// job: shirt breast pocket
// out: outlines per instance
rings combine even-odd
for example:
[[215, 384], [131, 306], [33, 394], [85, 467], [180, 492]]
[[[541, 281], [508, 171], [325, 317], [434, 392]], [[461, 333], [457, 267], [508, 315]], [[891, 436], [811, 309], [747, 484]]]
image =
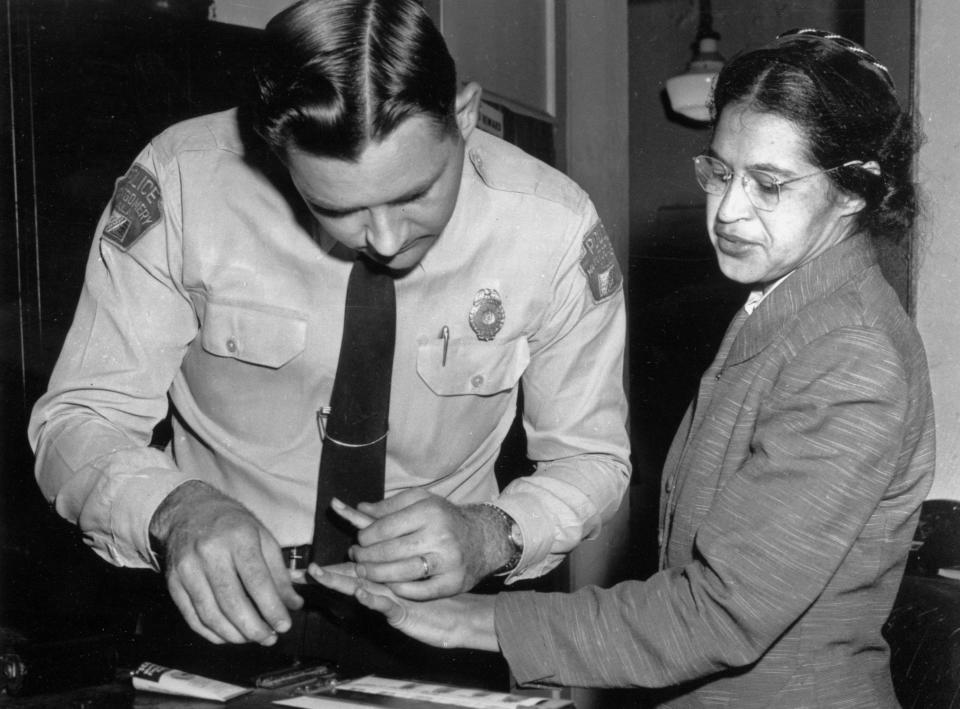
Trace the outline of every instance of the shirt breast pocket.
[[201, 345], [205, 351], [216, 356], [230, 358], [247, 363], [275, 369], [282, 367], [305, 350], [307, 320], [295, 312], [276, 309], [261, 309], [251, 305], [217, 302], [207, 302], [201, 336]]
[[420, 342], [418, 350], [417, 369], [419, 376], [434, 393], [440, 396], [461, 396], [465, 395], [490, 396], [510, 390], [516, 385], [530, 361], [529, 345], [524, 338], [502, 342], [482, 342], [466, 338], [450, 340], [444, 354], [443, 340], [431, 338]]

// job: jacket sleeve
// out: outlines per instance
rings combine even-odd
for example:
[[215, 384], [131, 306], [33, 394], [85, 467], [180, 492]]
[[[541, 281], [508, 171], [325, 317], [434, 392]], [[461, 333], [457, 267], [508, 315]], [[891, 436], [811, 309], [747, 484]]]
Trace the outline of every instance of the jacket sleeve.
[[903, 446], [907, 401], [906, 377], [901, 360], [887, 336], [874, 330], [838, 330], [806, 346], [782, 369], [770, 395], [761, 405], [750, 444], [752, 453], [719, 491], [698, 533], [690, 564], [662, 570], [645, 581], [627, 581], [609, 589], [587, 588], [570, 595], [501, 594], [496, 605], [496, 628], [501, 647], [519, 682], [539, 680], [577, 686], [667, 686], [754, 663], [818, 598], [849, 553], [891, 484]]
[[36, 475], [41, 491], [63, 517], [81, 527], [87, 541], [99, 555], [118, 566], [158, 567], [148, 540], [148, 525], [154, 510], [168, 493], [190, 477], [179, 471], [168, 454], [149, 446], [154, 427], [168, 413], [167, 390], [198, 327], [189, 297], [180, 284], [181, 261], [177, 170], [162, 164], [152, 146], [141, 152], [128, 172], [118, 180], [114, 194], [97, 227], [75, 316], [46, 392], [35, 405], [29, 425], [29, 438], [36, 454]]
[[536, 463], [534, 474], [510, 482], [497, 502], [518, 521], [525, 540], [523, 558], [507, 582], [543, 574], [554, 567], [584, 539], [594, 538], [616, 511], [630, 482], [629, 442], [626, 429], [627, 403], [624, 387], [625, 308], [621, 275], [608, 238], [593, 209], [578, 226], [578, 236], [562, 259], [553, 281], [551, 303], [531, 342], [531, 360], [523, 376], [523, 421], [528, 443], [528, 457]]

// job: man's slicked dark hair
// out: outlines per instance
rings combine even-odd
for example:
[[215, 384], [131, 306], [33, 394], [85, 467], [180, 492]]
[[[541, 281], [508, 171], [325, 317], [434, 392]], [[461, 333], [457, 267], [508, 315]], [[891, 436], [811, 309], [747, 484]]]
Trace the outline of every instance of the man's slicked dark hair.
[[281, 158], [292, 147], [323, 157], [354, 161], [370, 143], [383, 140], [406, 119], [420, 114], [434, 120], [440, 132], [455, 133], [456, 69], [445, 42], [421, 5], [415, 0], [302, 0], [278, 14], [267, 25], [262, 57], [256, 71], [257, 94], [253, 108], [254, 129]]

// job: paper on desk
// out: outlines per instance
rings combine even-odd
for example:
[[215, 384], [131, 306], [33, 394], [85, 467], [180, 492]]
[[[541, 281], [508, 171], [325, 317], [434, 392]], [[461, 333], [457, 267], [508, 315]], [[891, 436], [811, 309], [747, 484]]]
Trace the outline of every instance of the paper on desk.
[[143, 662], [131, 676], [133, 688], [160, 693], [223, 702], [252, 691], [251, 689], [188, 673], [181, 670], [168, 668], [151, 662]]
[[410, 700], [420, 706], [425, 702], [474, 709], [522, 709], [526, 707], [534, 707], [547, 701], [541, 697], [521, 696], [439, 684], [432, 684], [384, 678], [371, 675], [337, 685], [336, 691], [350, 691], [352, 701], [339, 701], [335, 696], [307, 696], [273, 702], [282, 706], [298, 707], [302, 709], [333, 709], [343, 707], [357, 707], [357, 701], [362, 701], [356, 693]]
[[274, 701], [273, 703], [281, 706], [294, 707], [305, 709], [357, 709], [358, 706], [356, 702], [352, 702], [342, 701], [328, 697], [312, 696], [303, 696], [294, 698]]

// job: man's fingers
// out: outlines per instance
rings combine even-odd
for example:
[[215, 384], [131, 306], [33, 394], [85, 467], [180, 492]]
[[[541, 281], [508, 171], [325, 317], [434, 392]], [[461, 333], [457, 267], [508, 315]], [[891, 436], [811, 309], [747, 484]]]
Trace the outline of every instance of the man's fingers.
[[[256, 598], [267, 607], [274, 608], [281, 605], [269, 577], [265, 565], [261, 562], [259, 569], [255, 570], [240, 564], [229, 570], [215, 575], [210, 580], [214, 595], [224, 615], [243, 636], [242, 642], [252, 641], [266, 645], [271, 645], [276, 642], [276, 632], [265, 620], [251, 599]], [[267, 599], [268, 593], [274, 593], [274, 603]], [[270, 587], [269, 592], [263, 589], [267, 583]]]
[[358, 511], [377, 519], [404, 509], [418, 502], [435, 496], [421, 489], [413, 488], [377, 502], [361, 502], [357, 505]]
[[[434, 553], [437, 545], [442, 545], [443, 540], [429, 540], [424, 534], [415, 533], [387, 539], [373, 543], [362, 542], [354, 545], [349, 550], [350, 558], [356, 563], [385, 563], [406, 562], [416, 558], [419, 554]], [[420, 577], [416, 574], [413, 578]]]
[[[286, 606], [281, 598], [275, 578], [268, 566], [259, 547], [239, 550], [235, 559], [237, 574], [247, 597], [240, 602], [235, 602], [231, 607], [239, 616], [229, 615], [251, 641], [270, 645], [276, 642], [276, 634], [290, 629], [290, 619]], [[281, 581], [289, 584], [289, 574], [282, 574]]]
[[[294, 583], [303, 581], [303, 571], [296, 572], [298, 577], [284, 566], [282, 553], [279, 546], [271, 536], [267, 537], [261, 536], [261, 548], [262, 554], [282, 603], [287, 609], [296, 610], [303, 606], [303, 599], [295, 590]], [[284, 628], [282, 621], [280, 625], [274, 624], [274, 628], [279, 632], [285, 632], [289, 627], [289, 623]]]
[[166, 554], [168, 586], [182, 614], [193, 629], [208, 640], [233, 643], [256, 642], [266, 645], [275, 644], [278, 633], [290, 629], [289, 609], [302, 607], [302, 600], [293, 588], [289, 572], [284, 568], [280, 549], [274, 538], [246, 508], [206, 485], [189, 489], [190, 495], [175, 497], [173, 493], [164, 501], [165, 509], [157, 525]]
[[357, 575], [369, 580], [381, 583], [391, 583], [424, 580], [436, 575], [440, 572], [440, 555], [428, 552], [410, 557], [402, 558], [395, 561], [373, 562], [362, 562], [362, 554], [358, 553], [354, 555], [357, 559], [356, 570]]
[[223, 644], [227, 640], [209, 629], [202, 623], [193, 607], [193, 603], [185, 589], [176, 578], [172, 577], [168, 579], [168, 589], [172, 599], [190, 628], [202, 637], [214, 644]]
[[341, 563], [325, 565], [321, 567], [323, 571], [327, 571], [338, 574], [353, 577], [357, 577], [356, 566], [353, 562], [341, 562]]
[[172, 593], [178, 585], [183, 594], [178, 605], [189, 625], [192, 616], [196, 621], [196, 625], [191, 625], [198, 633], [202, 627], [220, 638], [222, 642], [243, 643], [246, 639], [240, 631], [224, 614], [221, 608], [217, 590], [211, 582], [202, 568], [188, 568], [190, 564], [183, 564], [173, 572], [174, 578], [167, 583]]
[[347, 505], [337, 498], [332, 498], [331, 503], [332, 509], [340, 516], [359, 530], [364, 529], [374, 522], [376, 518], [361, 512], [354, 508]]
[[409, 508], [404, 509], [378, 519], [367, 527], [357, 530], [357, 541], [364, 547], [387, 543], [396, 540], [406, 540], [424, 528], [428, 520], [425, 514], [420, 510]]

